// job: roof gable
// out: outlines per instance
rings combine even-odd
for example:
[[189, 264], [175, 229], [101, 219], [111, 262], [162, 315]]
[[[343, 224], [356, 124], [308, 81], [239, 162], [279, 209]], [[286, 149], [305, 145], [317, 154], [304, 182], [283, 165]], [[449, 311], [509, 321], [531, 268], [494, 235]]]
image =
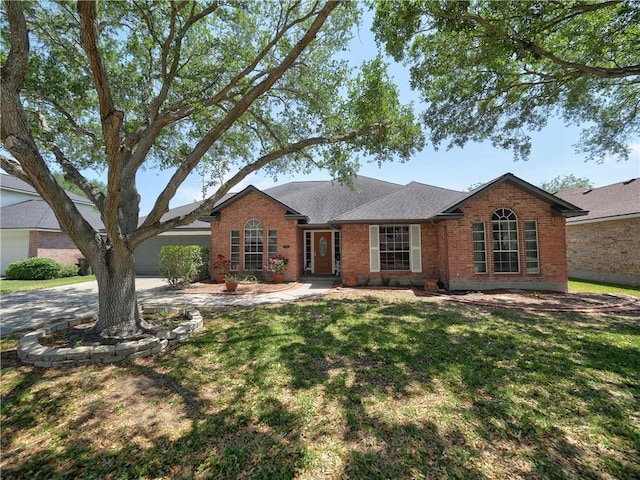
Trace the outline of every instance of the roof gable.
[[[5, 174], [0, 174], [0, 189], [20, 192], [33, 195], [33, 196], [40, 197], [39, 193], [29, 184], [14, 176]], [[89, 205], [93, 205], [89, 199], [66, 190], [65, 191], [68, 197], [75, 203], [80, 203]]]
[[556, 214], [562, 216], [567, 217], [582, 216], [587, 214], [588, 212], [573, 204], [551, 194], [534, 185], [529, 183], [510, 173], [507, 173], [469, 192], [445, 208], [442, 212], [443, 216], [455, 214], [463, 205], [477, 196], [498, 185], [507, 182], [537, 198], [549, 204]]
[[209, 216], [200, 218], [201, 221], [209, 221], [218, 218], [221, 211], [228, 206], [236, 202], [251, 193], [255, 193], [282, 207], [285, 211], [285, 216], [291, 218], [297, 218], [307, 220], [306, 216], [297, 211], [273, 197], [251, 185], [248, 186], [240, 192], [215, 205]]

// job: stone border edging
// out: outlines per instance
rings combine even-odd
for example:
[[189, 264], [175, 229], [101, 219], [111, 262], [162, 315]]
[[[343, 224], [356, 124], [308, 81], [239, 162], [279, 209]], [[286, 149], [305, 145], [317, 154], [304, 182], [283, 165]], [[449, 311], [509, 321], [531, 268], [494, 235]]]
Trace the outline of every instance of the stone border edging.
[[41, 345], [38, 340], [45, 335], [86, 323], [84, 318], [76, 317], [44, 327], [28, 333], [19, 340], [17, 351], [18, 358], [24, 363], [33, 365], [37, 367], [66, 367], [83, 365], [112, 363], [124, 360], [150, 356], [160, 352], [172, 345], [191, 336], [203, 327], [203, 319], [199, 311], [193, 308], [182, 308], [166, 306], [142, 306], [143, 313], [171, 312], [184, 315], [189, 319], [171, 330], [161, 330], [154, 336], [135, 341], [125, 341], [112, 345], [82, 346], [71, 348], [55, 348]]

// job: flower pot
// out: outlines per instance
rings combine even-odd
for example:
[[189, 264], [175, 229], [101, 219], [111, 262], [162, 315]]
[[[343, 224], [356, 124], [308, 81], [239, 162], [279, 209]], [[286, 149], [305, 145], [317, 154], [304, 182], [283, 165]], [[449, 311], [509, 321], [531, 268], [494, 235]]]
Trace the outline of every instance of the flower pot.
[[226, 291], [231, 292], [235, 292], [237, 288], [238, 284], [237, 282], [225, 282], [226, 290]]
[[217, 283], [221, 283], [225, 281], [225, 274], [214, 274], [214, 278]]
[[345, 278], [345, 285], [348, 287], [357, 287], [358, 285], [358, 279], [356, 275], [347, 275]]
[[284, 280], [284, 274], [282, 274], [274, 273], [273, 276], [274, 283], [282, 283]]

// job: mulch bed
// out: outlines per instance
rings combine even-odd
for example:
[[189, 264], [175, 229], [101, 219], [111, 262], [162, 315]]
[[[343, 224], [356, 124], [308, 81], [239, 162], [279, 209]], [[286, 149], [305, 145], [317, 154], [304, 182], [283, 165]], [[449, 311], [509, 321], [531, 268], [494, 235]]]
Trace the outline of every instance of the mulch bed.
[[296, 288], [302, 285], [297, 282], [275, 283], [239, 282], [236, 292], [227, 292], [226, 287], [224, 283], [217, 283], [213, 281], [204, 281], [191, 284], [175, 292], [182, 294], [211, 294], [256, 295], [273, 293]]

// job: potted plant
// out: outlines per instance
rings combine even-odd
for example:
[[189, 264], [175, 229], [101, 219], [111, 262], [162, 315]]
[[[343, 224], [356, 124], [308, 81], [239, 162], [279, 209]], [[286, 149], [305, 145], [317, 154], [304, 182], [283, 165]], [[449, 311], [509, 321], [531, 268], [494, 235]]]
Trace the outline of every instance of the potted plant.
[[217, 257], [216, 261], [212, 263], [211, 267], [214, 278], [218, 283], [225, 281], [225, 275], [230, 271], [231, 262], [224, 255], [220, 253]]
[[279, 283], [283, 281], [284, 277], [284, 273], [288, 264], [289, 259], [280, 254], [268, 259], [265, 268], [273, 274], [274, 282]]
[[224, 276], [225, 286], [227, 291], [230, 292], [235, 292], [237, 288], [238, 284], [238, 280], [236, 276], [232, 274], [227, 274]]

